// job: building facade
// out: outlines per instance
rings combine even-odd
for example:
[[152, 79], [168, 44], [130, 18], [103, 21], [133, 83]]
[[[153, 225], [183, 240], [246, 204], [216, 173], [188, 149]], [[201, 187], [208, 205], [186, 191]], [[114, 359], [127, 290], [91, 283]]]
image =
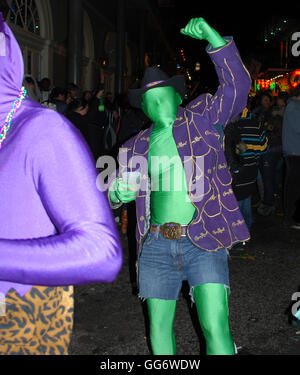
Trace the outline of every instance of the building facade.
[[[25, 73], [32, 75], [37, 81], [45, 77], [50, 78], [52, 85], [65, 87], [68, 82], [73, 82], [79, 85], [82, 90], [90, 90], [95, 88], [99, 82], [105, 83], [106, 90], [115, 94], [116, 79], [122, 79], [124, 91], [131, 85], [147, 64], [156, 64], [172, 58], [172, 50], [163, 34], [163, 30], [155, 12], [155, 1], [139, 0], [111, 0], [107, 2], [96, 0], [7, 0], [10, 10], [7, 16], [7, 21], [12, 29], [21, 47], [24, 59]], [[123, 62], [121, 78], [116, 73], [121, 57]], [[124, 41], [121, 54], [118, 49], [120, 34]], [[124, 1], [122, 13], [118, 12], [119, 1]], [[121, 30], [117, 29], [119, 25], [123, 26]]]

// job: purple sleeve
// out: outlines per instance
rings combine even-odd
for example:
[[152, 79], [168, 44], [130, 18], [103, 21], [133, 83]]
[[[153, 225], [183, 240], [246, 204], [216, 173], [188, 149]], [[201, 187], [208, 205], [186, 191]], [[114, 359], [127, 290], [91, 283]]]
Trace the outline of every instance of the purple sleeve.
[[203, 95], [195, 99], [188, 105], [187, 109], [191, 110], [192, 112], [207, 118], [211, 124], [218, 124], [225, 126], [246, 107], [249, 92], [251, 84], [250, 76], [242, 61], [234, 41], [231, 37], [223, 37], [227, 41], [226, 45], [217, 49], [213, 49], [208, 45], [207, 52], [215, 66], [216, 71], [219, 81], [219, 86], [214, 96], [209, 94]]
[[0, 280], [33, 285], [58, 286], [71, 285], [96, 282], [110, 282], [115, 279], [122, 265], [122, 253], [120, 241], [105, 193], [99, 191], [96, 186], [97, 173], [94, 163], [86, 145], [78, 131], [60, 117], [61, 121], [57, 124], [47, 123], [47, 117], [43, 126], [48, 128], [40, 134], [37, 141], [32, 143], [32, 147], [27, 156], [28, 169], [32, 175], [33, 184], [51, 221], [57, 230], [57, 234], [49, 237], [32, 239], [16, 240], [0, 239]]

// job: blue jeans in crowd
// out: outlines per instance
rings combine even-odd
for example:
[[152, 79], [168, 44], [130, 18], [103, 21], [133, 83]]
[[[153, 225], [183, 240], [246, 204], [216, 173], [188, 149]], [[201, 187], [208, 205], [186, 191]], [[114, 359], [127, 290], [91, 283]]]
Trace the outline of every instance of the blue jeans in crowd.
[[243, 200], [238, 201], [238, 204], [241, 212], [243, 216], [249, 231], [250, 231], [252, 224], [252, 216], [251, 199], [251, 195]]
[[274, 196], [279, 194], [279, 188], [282, 178], [283, 157], [281, 151], [275, 150], [270, 149], [270, 150], [267, 154], [263, 155], [260, 161], [260, 166], [262, 174], [264, 186], [264, 196], [263, 203], [269, 206], [273, 206], [275, 200]]

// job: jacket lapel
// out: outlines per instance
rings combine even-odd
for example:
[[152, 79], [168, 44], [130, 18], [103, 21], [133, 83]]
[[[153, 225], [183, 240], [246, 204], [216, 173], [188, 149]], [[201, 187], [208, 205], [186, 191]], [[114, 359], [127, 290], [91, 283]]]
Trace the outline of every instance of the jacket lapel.
[[174, 124], [173, 125], [173, 135], [177, 148], [180, 157], [182, 161], [183, 164], [186, 158], [191, 156], [192, 154], [192, 150], [188, 132], [188, 120], [186, 114], [186, 113], [183, 108], [180, 107], [179, 110], [178, 115]]

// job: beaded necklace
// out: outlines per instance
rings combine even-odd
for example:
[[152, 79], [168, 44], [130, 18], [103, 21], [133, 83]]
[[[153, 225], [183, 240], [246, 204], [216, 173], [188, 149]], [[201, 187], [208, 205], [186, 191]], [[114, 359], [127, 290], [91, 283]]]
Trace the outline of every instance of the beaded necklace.
[[23, 86], [18, 97], [14, 102], [11, 110], [8, 114], [6, 118], [6, 120], [3, 126], [1, 127], [0, 132], [0, 150], [1, 148], [3, 143], [11, 126], [12, 121], [15, 114], [17, 110], [21, 105], [27, 94], [27, 90]]

